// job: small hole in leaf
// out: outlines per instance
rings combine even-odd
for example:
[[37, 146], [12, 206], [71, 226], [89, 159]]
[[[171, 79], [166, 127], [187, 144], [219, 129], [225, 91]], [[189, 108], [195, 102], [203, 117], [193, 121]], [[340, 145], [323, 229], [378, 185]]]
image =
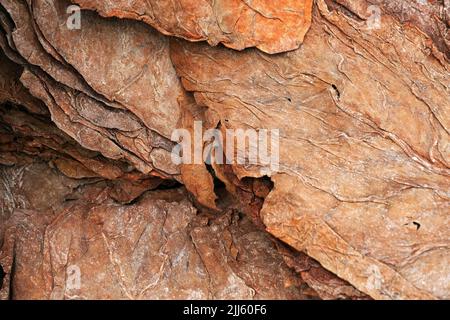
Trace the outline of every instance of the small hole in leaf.
[[332, 84], [332, 87], [336, 93], [336, 94], [339, 100], [340, 96], [340, 92], [335, 84]]

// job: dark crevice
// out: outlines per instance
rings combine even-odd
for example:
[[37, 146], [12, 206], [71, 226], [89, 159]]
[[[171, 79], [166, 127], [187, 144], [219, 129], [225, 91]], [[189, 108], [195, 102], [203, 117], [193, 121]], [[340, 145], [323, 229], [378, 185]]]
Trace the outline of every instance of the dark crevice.
[[12, 29], [10, 30], [16, 29], [16, 25], [12, 18], [11, 17], [8, 12], [2, 4], [0, 4], [0, 11], [2, 15], [3, 15], [5, 19], [5, 23]]
[[133, 205], [139, 203], [141, 199], [145, 198], [144, 197], [148, 192], [152, 192], [160, 190], [172, 190], [181, 188], [183, 185], [177, 181], [171, 180], [165, 180], [156, 188], [147, 190], [129, 202], [124, 204], [125, 205]]
[[217, 196], [215, 203], [218, 209], [219, 208], [225, 208], [228, 204], [229, 206], [229, 201], [230, 195], [226, 188], [226, 187], [225, 183], [218, 178], [211, 164], [205, 164], [206, 168], [210, 174], [213, 179], [214, 190], [213, 190], [215, 195]]
[[184, 186], [179, 182], [174, 180], [165, 180], [155, 189], [151, 189], [154, 190], [170, 190], [177, 189]]
[[0, 291], [3, 287], [3, 281], [5, 277], [6, 274], [5, 273], [2, 265], [0, 263]]
[[225, 184], [217, 177], [213, 168], [212, 165], [206, 164], [206, 167], [208, 171], [211, 175], [213, 177], [214, 191], [217, 195], [217, 192], [222, 190], [225, 189]]
[[9, 294], [8, 298], [9, 300], [13, 300], [14, 296], [14, 282], [16, 267], [16, 259], [15, 254], [16, 250], [16, 246], [14, 244], [14, 246], [13, 253], [14, 251], [13, 259], [10, 272], [9, 283]]

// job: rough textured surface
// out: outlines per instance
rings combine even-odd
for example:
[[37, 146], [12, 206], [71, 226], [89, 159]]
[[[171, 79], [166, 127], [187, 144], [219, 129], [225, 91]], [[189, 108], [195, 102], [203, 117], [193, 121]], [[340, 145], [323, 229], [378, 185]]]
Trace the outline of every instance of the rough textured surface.
[[83, 29], [74, 31], [68, 30], [65, 26], [67, 15], [65, 10], [70, 3], [66, 1], [36, 1], [28, 8], [26, 1], [5, 1], [0, 2], [14, 22], [16, 28], [8, 33], [10, 40], [1, 43], [5, 53], [9, 52], [9, 58], [24, 65], [26, 69], [20, 80], [32, 93], [46, 104], [55, 123], [85, 148], [102, 153], [105, 157], [117, 160], [126, 160], [143, 172], [165, 177], [177, 176], [180, 172], [168, 160], [173, 143], [169, 140], [172, 130], [176, 128], [180, 115], [177, 99], [184, 94], [169, 57], [168, 40], [145, 25], [130, 21], [119, 21], [101, 18], [89, 12], [83, 14]]
[[277, 246], [278, 251], [282, 254], [288, 266], [292, 267], [310, 287], [314, 289], [318, 296], [322, 299], [328, 300], [341, 299], [364, 300], [370, 300], [370, 297], [356, 289], [349, 283], [337, 277], [332, 273], [323, 268], [318, 262], [305, 254], [280, 243], [278, 243]]
[[[447, 0], [408, 1], [404, 0], [230, 1], [186, 1], [0, 0], [0, 265], [7, 275], [0, 287], [1, 299], [173, 299], [319, 299], [450, 299], [450, 226], [449, 131], [450, 121], [449, 4]], [[173, 129], [182, 128], [193, 134], [194, 121], [203, 121], [203, 129], [280, 129], [280, 170], [274, 171], [263, 165], [174, 164], [171, 159]], [[66, 24], [72, 2], [91, 10], [81, 11], [81, 29], [69, 30]], [[80, 288], [69, 286], [73, 266], [81, 272]], [[373, 28], [374, 13], [379, 15], [379, 24]]]
[[372, 0], [371, 3], [378, 4], [387, 12], [397, 17], [401, 23], [415, 25], [429, 36], [433, 41], [441, 52], [444, 52], [450, 59], [450, 33], [449, 29], [450, 23], [450, 2], [447, 0], [442, 0], [410, 1], [393, 0], [388, 1]]
[[444, 52], [449, 58], [450, 50], [450, 34], [449, 30], [450, 20], [450, 2], [447, 0], [415, 0], [411, 1], [395, 0], [337, 0], [326, 2], [330, 5], [335, 7], [340, 5], [342, 10], [343, 8], [347, 14], [353, 15], [353, 17], [363, 20], [369, 19], [371, 15], [380, 13], [379, 20], [382, 25], [385, 15], [389, 14], [397, 18], [400, 23], [407, 25], [414, 25], [428, 35], [433, 41], [441, 52]]
[[[449, 157], [449, 66], [442, 54], [431, 52], [425, 36], [416, 29], [401, 24], [389, 16], [385, 16], [382, 29], [364, 32], [365, 25], [343, 13], [329, 8], [324, 1], [318, 1], [311, 29], [302, 47], [296, 51], [271, 57], [253, 50], [238, 55], [231, 51], [173, 40], [172, 58], [186, 89], [194, 92], [197, 103], [210, 107], [210, 122], [220, 123], [227, 128], [280, 128], [281, 171], [271, 177], [275, 187], [266, 200], [261, 214], [269, 232], [319, 261], [327, 268], [374, 298], [449, 298], [449, 193], [450, 185], [448, 165]], [[259, 168], [234, 168], [239, 177], [260, 175]]]
[[133, 113], [148, 127], [169, 138], [178, 121], [179, 115], [179, 107], [176, 99], [182, 94], [178, 79], [172, 66], [168, 52], [168, 40], [143, 24], [107, 19], [100, 19], [95, 13], [83, 12], [82, 19], [82, 28], [76, 32], [60, 26], [66, 22], [67, 18], [66, 9], [69, 5], [69, 1], [49, 1], [39, 0], [33, 2], [33, 16], [37, 26], [41, 31], [43, 35], [67, 63], [77, 70], [80, 74], [92, 88], [110, 101], [118, 102]]
[[[307, 287], [285, 263], [267, 234], [256, 229], [249, 220], [231, 211], [215, 216], [199, 213], [186, 198], [186, 193], [181, 189], [149, 192], [130, 205], [120, 204], [110, 198], [106, 188], [99, 183], [88, 186], [75, 198], [73, 194], [68, 198], [68, 191], [73, 191], [74, 182], [42, 164], [32, 166], [12, 169], [22, 171], [21, 175], [15, 175], [10, 178], [14, 185], [26, 186], [41, 181], [39, 173], [48, 177], [48, 181], [61, 186], [61, 190], [53, 190], [51, 185], [42, 185], [41, 191], [49, 189], [53, 194], [47, 199], [58, 204], [58, 209], [53, 211], [49, 208], [52, 204], [41, 204], [43, 199], [33, 198], [33, 191], [21, 193], [31, 199], [23, 206], [17, 206], [8, 221], [2, 224], [5, 235], [0, 257], [0, 262], [7, 274], [0, 296], [15, 299], [292, 299], [309, 298], [303, 293]], [[78, 267], [81, 275], [80, 287], [74, 288], [67, 285], [68, 272], [74, 266]], [[61, 201], [60, 197], [73, 200]], [[3, 186], [9, 182], [3, 179]]]
[[174, 35], [192, 41], [207, 40], [212, 46], [221, 43], [228, 47], [240, 50], [250, 47], [256, 47], [267, 53], [277, 53], [297, 49], [302, 42], [311, 22], [311, 16], [312, 0], [216, 0], [178, 0], [174, 1], [164, 0], [137, 1], [123, 0], [111, 0], [107, 1], [99, 0], [75, 0], [83, 8], [98, 11], [101, 15], [109, 17], [113, 16], [118, 17], [144, 21], [166, 35]]
[[13, 63], [4, 54], [0, 49], [0, 63], [1, 67], [0, 72], [0, 104], [8, 102], [23, 106], [29, 109], [30, 112], [38, 114], [48, 114], [48, 111], [43, 104], [43, 103], [34, 97], [27, 91], [19, 80], [22, 70], [19, 66]]

